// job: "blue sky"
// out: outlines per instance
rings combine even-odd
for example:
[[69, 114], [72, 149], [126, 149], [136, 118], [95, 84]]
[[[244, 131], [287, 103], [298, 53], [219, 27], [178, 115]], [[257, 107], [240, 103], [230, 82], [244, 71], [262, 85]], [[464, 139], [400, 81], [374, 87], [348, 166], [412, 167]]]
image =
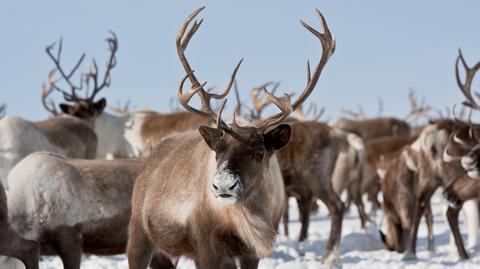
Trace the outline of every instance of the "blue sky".
[[[100, 93], [112, 104], [130, 99], [134, 106], [162, 111], [168, 111], [170, 98], [176, 95], [176, 87], [184, 73], [175, 52], [175, 38], [178, 30], [187, 15], [200, 5], [207, 5], [206, 10], [201, 14], [206, 20], [190, 44], [187, 55], [199, 78], [220, 87], [225, 85], [236, 62], [244, 56], [245, 60], [238, 74], [238, 81], [243, 99], [249, 102], [248, 93], [251, 88], [266, 81], [281, 80], [281, 92], [301, 91], [305, 84], [305, 63], [307, 59], [315, 62], [320, 54], [319, 42], [300, 25], [298, 20], [303, 19], [316, 28], [320, 27], [314, 9], [319, 8], [324, 14], [337, 41], [337, 49], [322, 75], [315, 91], [309, 100], [327, 109], [325, 114], [336, 116], [344, 106], [356, 108], [360, 103], [368, 115], [375, 115], [377, 110], [377, 97], [383, 97], [385, 106], [383, 114], [403, 117], [408, 112], [407, 92], [411, 86], [434, 107], [452, 106], [462, 100], [454, 79], [454, 64], [458, 48], [462, 49], [470, 66], [480, 60], [480, 30], [478, 22], [479, 1], [440, 1], [436, 0], [376, 1], [255, 1], [251, 0], [237, 1], [136, 1], [102, 0], [63, 1], [59, 0], [29, 1], [0, 2], [0, 82], [0, 102], [8, 103], [8, 115], [18, 115], [30, 119], [42, 119], [48, 116], [40, 101], [41, 85], [46, 79], [52, 64], [44, 51], [45, 46], [64, 36], [64, 66], [71, 66], [84, 51], [88, 58], [95, 57], [102, 67], [107, 55], [104, 39], [112, 28], [119, 38], [118, 66], [112, 71], [112, 85]], [[56, 94], [56, 102], [60, 102], [62, 97]]]

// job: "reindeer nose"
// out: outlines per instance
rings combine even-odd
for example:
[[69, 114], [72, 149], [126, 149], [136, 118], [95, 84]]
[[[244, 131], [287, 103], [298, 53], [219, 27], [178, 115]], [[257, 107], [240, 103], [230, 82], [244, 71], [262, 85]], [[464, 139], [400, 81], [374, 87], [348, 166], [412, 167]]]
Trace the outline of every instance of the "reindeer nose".
[[[236, 182], [235, 180], [235, 183], [228, 187], [229, 186], [221, 186], [222, 188], [220, 189], [225, 190], [229, 189], [227, 190], [232, 191], [236, 188], [239, 183], [238, 179]], [[220, 190], [219, 186], [214, 183], [212, 184], [213, 188], [217, 191]]]

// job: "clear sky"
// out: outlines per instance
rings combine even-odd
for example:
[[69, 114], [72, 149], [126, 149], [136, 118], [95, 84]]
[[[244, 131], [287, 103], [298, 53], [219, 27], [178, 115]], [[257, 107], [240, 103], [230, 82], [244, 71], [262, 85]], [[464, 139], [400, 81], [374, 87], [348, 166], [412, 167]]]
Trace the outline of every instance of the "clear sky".
[[[337, 41], [337, 49], [320, 78], [314, 93], [309, 100], [327, 109], [327, 115], [338, 116], [342, 107], [354, 107], [361, 104], [368, 115], [375, 115], [377, 110], [377, 97], [383, 97], [385, 105], [384, 114], [403, 117], [408, 112], [407, 92], [411, 86], [432, 105], [438, 107], [450, 106], [462, 100], [454, 79], [454, 66], [458, 47], [462, 49], [470, 66], [480, 60], [480, 26], [479, 21], [480, 1], [405, 0], [401, 1], [369, 0], [355, 1], [312, 0], [292, 1], [270, 0], [150, 1], [92, 0], [71, 1], [59, 0], [4, 1], [0, 2], [0, 102], [8, 103], [7, 115], [19, 115], [28, 119], [42, 119], [48, 116], [40, 101], [41, 86], [53, 65], [44, 52], [44, 47], [63, 36], [64, 42], [63, 58], [65, 66], [70, 67], [83, 51], [88, 58], [95, 57], [102, 67], [108, 56], [104, 39], [110, 29], [115, 31], [119, 40], [118, 65], [112, 72], [112, 85], [100, 93], [112, 104], [130, 99], [135, 106], [162, 111], [169, 110], [169, 99], [176, 94], [177, 85], [184, 73], [175, 52], [175, 40], [178, 29], [188, 14], [200, 5], [208, 6], [201, 15], [205, 18], [204, 24], [190, 43], [187, 55], [200, 80], [223, 87], [227, 82], [233, 67], [240, 58], [246, 58], [237, 77], [243, 99], [249, 102], [248, 95], [250, 88], [266, 81], [281, 80], [281, 91], [290, 92], [303, 90], [306, 75], [305, 60], [317, 61], [320, 54], [320, 43], [301, 26], [298, 20], [302, 19], [318, 29], [320, 25], [313, 9], [318, 8], [323, 12]], [[61, 101], [61, 96], [56, 94], [57, 103]]]

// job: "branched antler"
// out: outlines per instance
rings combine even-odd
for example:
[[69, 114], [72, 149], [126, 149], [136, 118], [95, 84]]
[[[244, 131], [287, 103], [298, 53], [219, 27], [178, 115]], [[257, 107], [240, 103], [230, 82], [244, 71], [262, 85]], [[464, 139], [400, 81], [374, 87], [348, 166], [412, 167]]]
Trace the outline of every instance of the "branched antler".
[[[45, 51], [54, 63], [56, 67], [49, 72], [49, 80], [50, 88], [57, 91], [62, 92], [65, 100], [71, 102], [78, 102], [82, 101], [93, 102], [96, 95], [104, 88], [109, 86], [111, 81], [111, 70], [115, 67], [117, 62], [115, 56], [118, 49], [118, 41], [114, 32], [110, 31], [111, 37], [106, 39], [109, 47], [110, 55], [106, 65], [105, 72], [101, 81], [99, 80], [98, 67], [95, 59], [92, 60], [92, 63], [89, 71], [80, 75], [80, 84], [76, 85], [72, 82], [72, 78], [79, 69], [85, 57], [85, 53], [84, 52], [72, 69], [68, 72], [65, 71], [61, 65], [61, 56], [63, 44], [62, 37], [58, 43], [58, 48], [56, 53], [53, 53], [56, 43], [46, 47]], [[64, 81], [68, 86], [70, 88], [68, 92], [56, 85], [59, 81]], [[85, 87], [86, 89], [86, 97], [82, 98], [77, 95], [77, 91], [81, 90]], [[93, 90], [91, 96], [89, 93], [89, 88], [91, 84]], [[57, 78], [53, 78], [57, 72], [61, 75]]]
[[52, 116], [58, 116], [60, 113], [57, 111], [55, 102], [51, 99], [47, 99], [49, 95], [53, 92], [54, 89], [51, 87], [46, 86], [48, 85], [43, 84], [42, 87], [42, 91], [41, 98], [42, 104], [46, 110], [52, 114]]
[[[466, 99], [463, 103], [464, 105], [476, 110], [480, 110], [480, 107], [475, 100], [472, 93], [471, 88], [474, 77], [476, 73], [480, 68], [480, 62], [479, 62], [471, 68], [467, 65], [460, 49], [459, 50], [459, 55], [457, 58], [455, 68], [456, 80], [459, 87]], [[459, 63], [461, 63], [465, 70], [465, 83], [462, 83], [460, 78]], [[480, 98], [479, 94], [475, 93], [476, 98]]]

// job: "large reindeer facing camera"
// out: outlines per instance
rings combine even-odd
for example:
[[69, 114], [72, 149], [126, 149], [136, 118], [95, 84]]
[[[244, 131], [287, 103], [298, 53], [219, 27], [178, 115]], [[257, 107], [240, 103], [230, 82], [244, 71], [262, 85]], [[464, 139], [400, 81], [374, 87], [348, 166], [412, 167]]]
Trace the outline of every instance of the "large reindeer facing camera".
[[[229, 92], [240, 64], [238, 64], [225, 91], [219, 95], [207, 93], [192, 71], [184, 52], [191, 38], [199, 28], [202, 21], [195, 21], [187, 34], [186, 31], [192, 21], [205, 7], [201, 7], [191, 14], [180, 29], [176, 43], [178, 55], [187, 75], [179, 85], [179, 97], [181, 105], [192, 113], [200, 115], [217, 124], [216, 128], [201, 126], [198, 132], [188, 132], [164, 139], [150, 156], [136, 181], [133, 193], [128, 251], [129, 265], [131, 269], [146, 268], [152, 252], [156, 247], [174, 256], [185, 255], [193, 258], [198, 268], [220, 268], [223, 261], [239, 255], [241, 268], [257, 268], [259, 259], [269, 255], [275, 243], [276, 231], [283, 210], [284, 188], [275, 152], [285, 146], [289, 142], [292, 130], [289, 125], [282, 124], [292, 111], [302, 104], [312, 92], [324, 67], [335, 49], [335, 42], [322, 15], [318, 11], [325, 33], [321, 34], [306, 24], [302, 23], [309, 31], [319, 38], [323, 48], [322, 56], [305, 88], [292, 106], [289, 96], [279, 99], [264, 90], [267, 96], [282, 112], [260, 121], [251, 126], [239, 126], [234, 119], [232, 124], [228, 124], [220, 118], [225, 102], [218, 113], [213, 112], [210, 106], [210, 99], [223, 99]], [[202, 106], [201, 110], [191, 107], [188, 103], [196, 93], [200, 98]], [[185, 94], [181, 91], [187, 78], [193, 87]]]

